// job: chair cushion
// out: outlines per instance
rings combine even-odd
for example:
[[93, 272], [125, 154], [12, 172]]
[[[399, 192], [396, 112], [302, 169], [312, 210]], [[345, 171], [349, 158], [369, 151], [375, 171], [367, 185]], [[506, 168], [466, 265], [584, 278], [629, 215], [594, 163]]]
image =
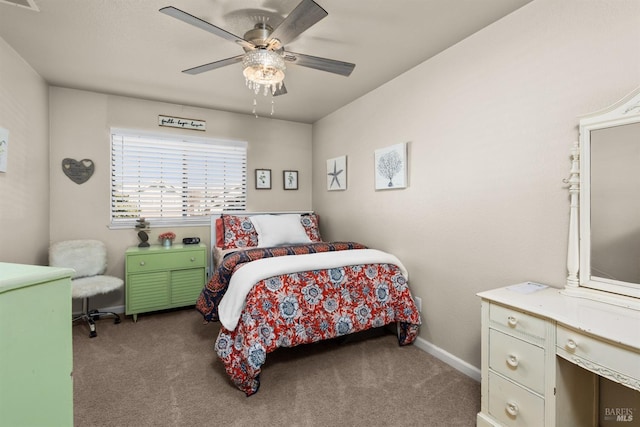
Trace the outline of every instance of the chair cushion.
[[72, 298], [86, 298], [101, 294], [107, 293], [113, 291], [122, 287], [124, 283], [123, 279], [111, 276], [100, 275], [96, 276], [80, 278], [72, 280]]

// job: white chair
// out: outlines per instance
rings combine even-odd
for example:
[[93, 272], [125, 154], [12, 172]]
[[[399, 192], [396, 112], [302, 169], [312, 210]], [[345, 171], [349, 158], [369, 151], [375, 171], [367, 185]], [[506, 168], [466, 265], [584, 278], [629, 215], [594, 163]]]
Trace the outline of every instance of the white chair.
[[116, 324], [120, 323], [120, 316], [113, 312], [103, 312], [96, 310], [89, 311], [89, 298], [99, 294], [107, 293], [123, 287], [123, 280], [116, 277], [104, 275], [107, 265], [107, 253], [105, 244], [97, 240], [69, 240], [52, 244], [49, 251], [49, 262], [51, 266], [72, 268], [76, 271], [72, 277], [72, 298], [83, 298], [82, 313], [74, 317], [71, 321], [84, 320], [89, 324], [91, 338], [97, 336], [95, 321], [104, 316], [114, 316]]

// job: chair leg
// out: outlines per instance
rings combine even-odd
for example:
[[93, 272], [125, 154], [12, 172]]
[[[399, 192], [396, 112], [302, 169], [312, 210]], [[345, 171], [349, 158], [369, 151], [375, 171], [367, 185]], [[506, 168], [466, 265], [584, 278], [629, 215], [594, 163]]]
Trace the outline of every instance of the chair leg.
[[89, 335], [90, 339], [96, 337], [97, 335], [95, 320], [99, 320], [102, 316], [112, 316], [115, 318], [113, 323], [117, 324], [121, 323], [121, 318], [117, 313], [111, 312], [102, 312], [94, 309], [90, 311], [88, 309], [89, 302], [89, 298], [83, 298], [82, 305], [82, 313], [76, 317], [72, 318], [72, 322], [79, 320], [84, 320], [88, 325], [90, 330]]
[[114, 317], [114, 324], [118, 324], [121, 323], [121, 319], [119, 315], [117, 313], [113, 312], [105, 312], [99, 311], [94, 309], [89, 312], [88, 315], [89, 316], [95, 320], [99, 320], [100, 318], [101, 317], [106, 316], [110, 316]]
[[97, 336], [96, 326], [94, 320], [89, 316], [87, 316], [87, 319], [86, 319], [89, 325], [90, 330], [89, 337], [92, 338], [93, 338]]

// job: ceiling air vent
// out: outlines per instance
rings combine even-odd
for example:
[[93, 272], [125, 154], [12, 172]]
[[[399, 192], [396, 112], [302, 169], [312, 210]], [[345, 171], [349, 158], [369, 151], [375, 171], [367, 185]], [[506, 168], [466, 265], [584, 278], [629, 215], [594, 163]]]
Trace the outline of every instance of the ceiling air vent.
[[8, 4], [14, 6], [22, 7], [28, 9], [38, 12], [39, 12], [39, 9], [35, 2], [35, 0], [0, 0], [0, 3]]

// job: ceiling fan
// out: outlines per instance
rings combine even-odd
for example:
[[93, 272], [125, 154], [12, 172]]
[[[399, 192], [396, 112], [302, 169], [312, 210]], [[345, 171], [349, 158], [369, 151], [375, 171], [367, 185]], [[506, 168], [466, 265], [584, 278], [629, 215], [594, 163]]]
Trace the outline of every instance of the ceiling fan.
[[257, 94], [262, 88], [266, 96], [269, 92], [275, 96], [287, 93], [283, 80], [286, 67], [284, 62], [345, 76], [349, 76], [356, 65], [351, 63], [286, 51], [284, 46], [319, 21], [328, 15], [324, 9], [312, 0], [302, 0], [275, 29], [264, 22], [259, 22], [242, 37], [237, 36], [204, 20], [171, 6], [160, 8], [161, 12], [235, 43], [239, 45], [245, 50], [244, 54], [183, 70], [184, 73], [195, 75], [240, 62], [243, 62], [243, 73], [246, 79], [247, 86]]

